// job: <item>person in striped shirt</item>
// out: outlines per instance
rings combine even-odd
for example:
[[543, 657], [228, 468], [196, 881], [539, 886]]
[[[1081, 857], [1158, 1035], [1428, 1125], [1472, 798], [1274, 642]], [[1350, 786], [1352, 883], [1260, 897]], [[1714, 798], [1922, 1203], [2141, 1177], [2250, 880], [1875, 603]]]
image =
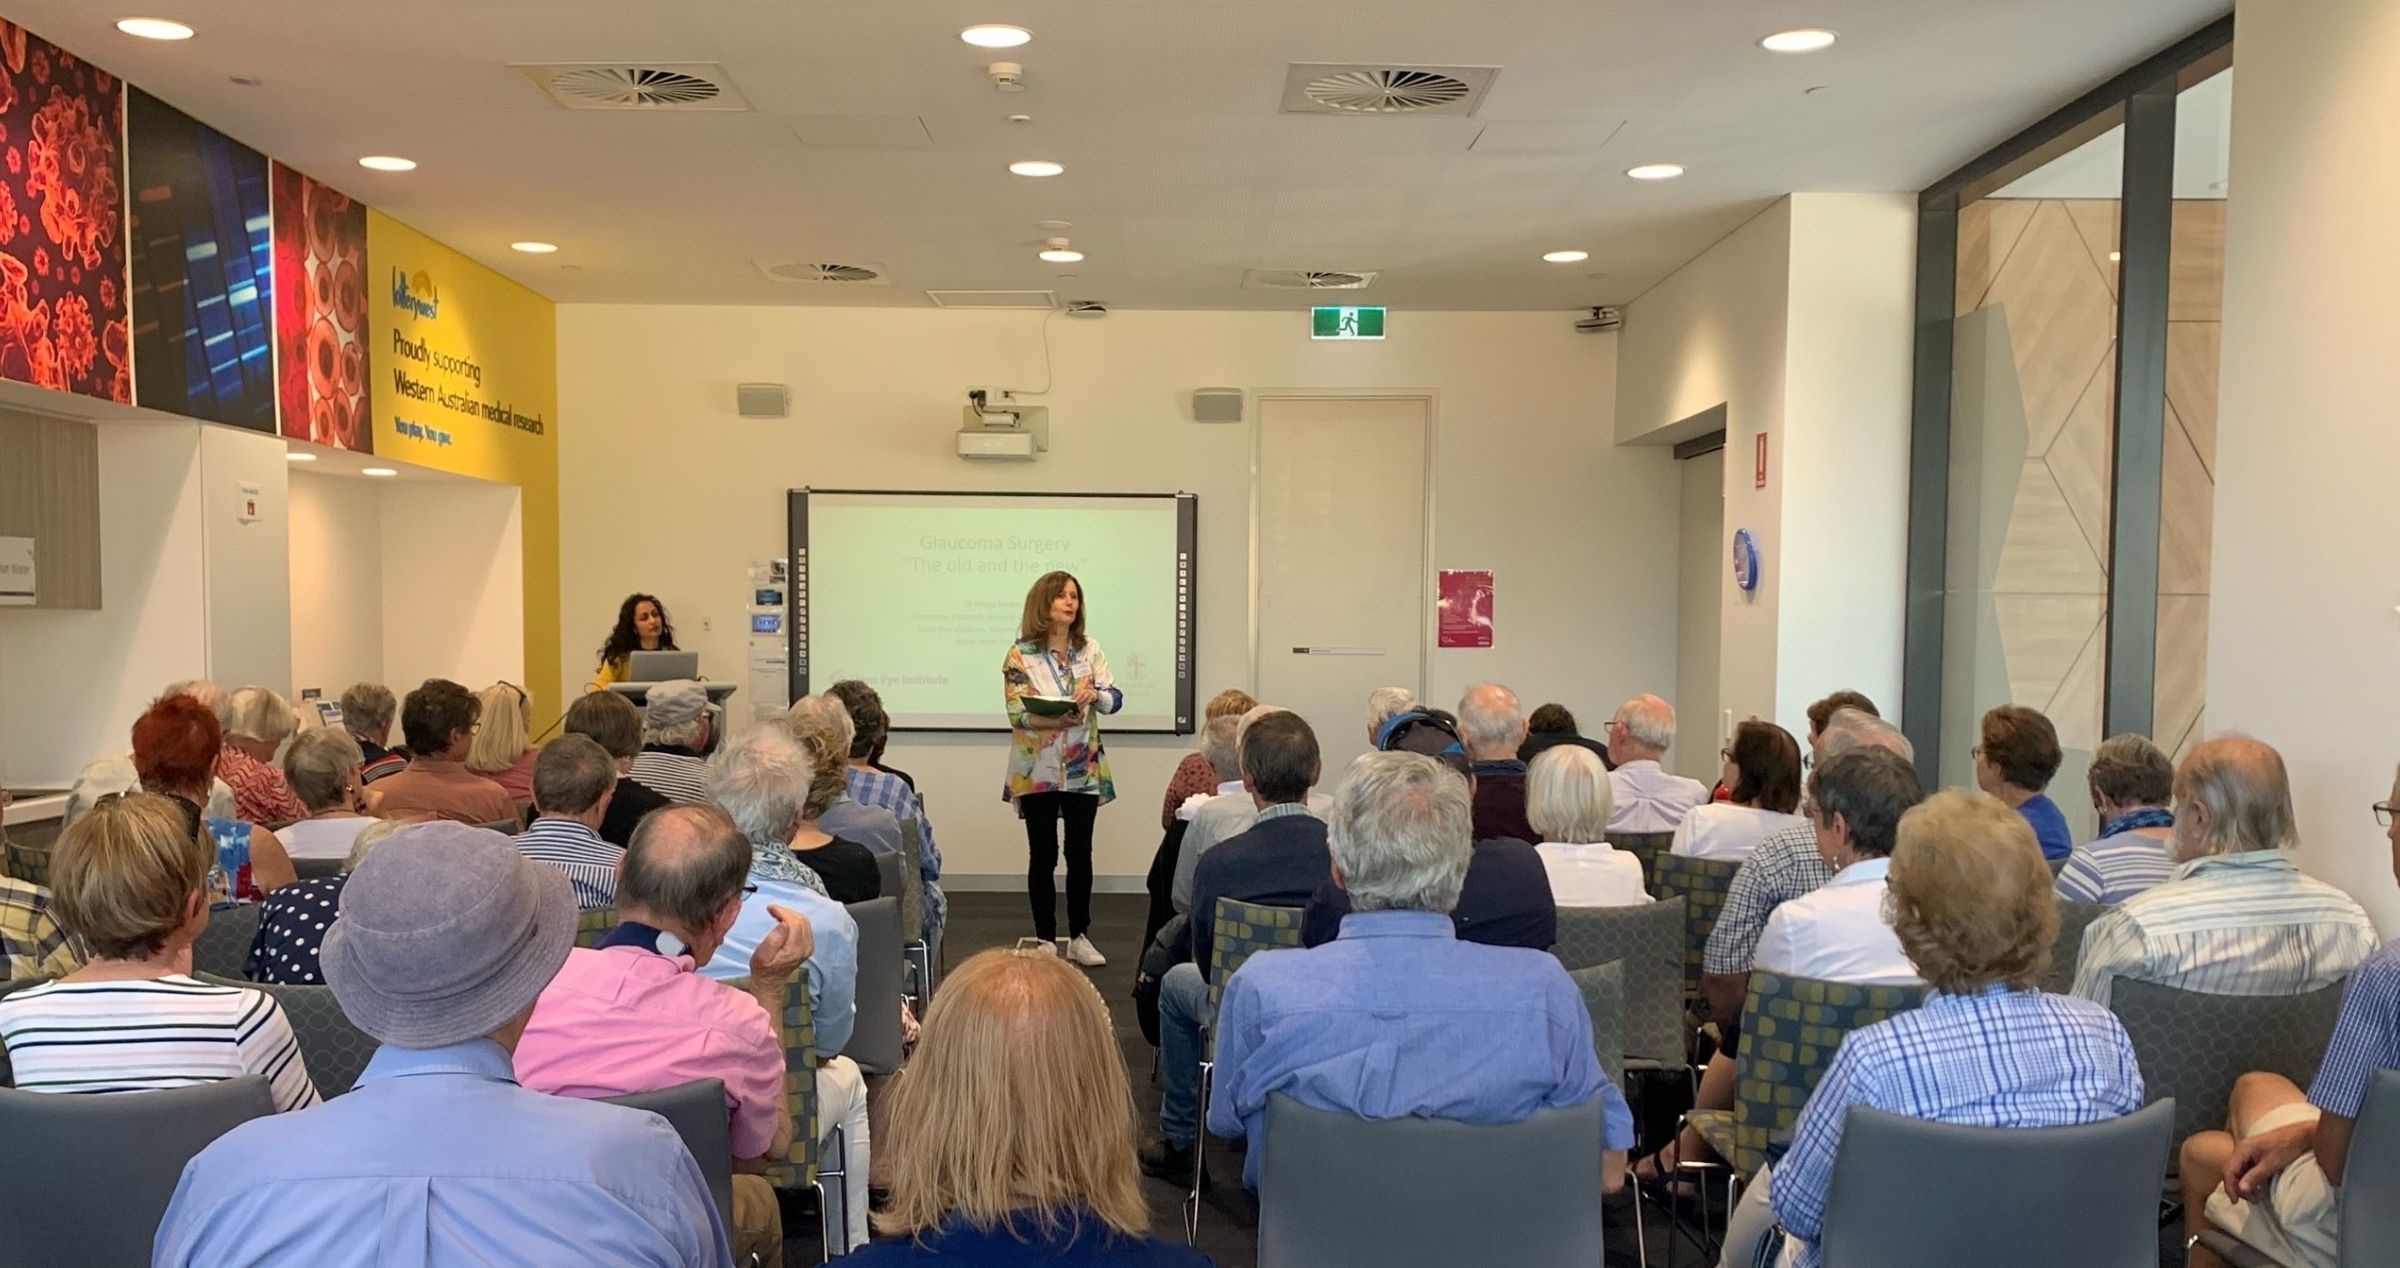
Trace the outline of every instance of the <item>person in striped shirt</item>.
[[648, 687], [644, 709], [644, 748], [629, 767], [629, 777], [677, 803], [703, 802], [709, 797], [707, 752], [714, 722], [703, 687], [691, 680], [677, 680]]
[[579, 734], [562, 735], [541, 749], [532, 771], [532, 789], [538, 818], [514, 839], [521, 854], [562, 870], [575, 888], [579, 909], [615, 906], [618, 869], [625, 852], [601, 838], [597, 831], [616, 789], [615, 760], [596, 741]]
[[62, 979], [0, 998], [0, 1043], [6, 1047], [18, 1089], [49, 1093], [115, 1093], [163, 1090], [258, 1074], [268, 1082], [278, 1111], [301, 1109], [319, 1101], [287, 1018], [272, 998], [254, 989], [205, 983], [191, 976], [191, 948], [210, 916], [206, 884], [214, 853], [175, 804], [162, 796], [132, 793], [95, 808], [62, 836], [51, 857], [55, 910], [62, 924], [91, 948], [92, 959]]
[[2173, 766], [2165, 752], [2143, 735], [2125, 734], [2109, 738], [2095, 751], [2087, 779], [2101, 826], [2098, 838], [2075, 849], [2058, 873], [2055, 888], [2058, 898], [2111, 906], [2165, 881], [2174, 864], [2169, 855], [2174, 817], [2171, 811]]
[[2377, 949], [2374, 926], [2358, 903], [2338, 888], [2300, 873], [2291, 855], [2297, 839], [2288, 775], [2278, 751], [2248, 735], [2228, 734], [2205, 740], [2187, 756], [2173, 779], [2173, 869], [2165, 882], [2129, 898], [2095, 921], [2086, 931], [2072, 993], [2106, 1006], [2115, 979], [2127, 977], [2200, 993], [2243, 996], [2296, 995], [2340, 981]]

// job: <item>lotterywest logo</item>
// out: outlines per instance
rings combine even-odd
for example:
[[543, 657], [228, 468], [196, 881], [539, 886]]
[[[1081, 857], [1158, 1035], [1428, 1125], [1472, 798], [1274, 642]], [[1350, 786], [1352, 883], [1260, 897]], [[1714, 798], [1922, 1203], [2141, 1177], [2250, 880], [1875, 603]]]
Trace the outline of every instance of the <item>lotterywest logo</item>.
[[438, 292], [429, 275], [423, 269], [409, 275], [396, 266], [392, 271], [391, 302], [394, 307], [421, 319], [432, 320], [437, 317], [439, 304]]

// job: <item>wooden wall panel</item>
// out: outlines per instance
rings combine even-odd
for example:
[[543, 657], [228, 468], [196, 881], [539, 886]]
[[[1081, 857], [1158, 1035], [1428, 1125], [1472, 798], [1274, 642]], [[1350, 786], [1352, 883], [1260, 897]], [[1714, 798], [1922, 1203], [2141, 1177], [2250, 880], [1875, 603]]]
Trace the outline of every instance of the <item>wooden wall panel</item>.
[[102, 603], [101, 542], [97, 432], [93, 425], [0, 409], [0, 536], [30, 536], [36, 540], [36, 608], [99, 609]]

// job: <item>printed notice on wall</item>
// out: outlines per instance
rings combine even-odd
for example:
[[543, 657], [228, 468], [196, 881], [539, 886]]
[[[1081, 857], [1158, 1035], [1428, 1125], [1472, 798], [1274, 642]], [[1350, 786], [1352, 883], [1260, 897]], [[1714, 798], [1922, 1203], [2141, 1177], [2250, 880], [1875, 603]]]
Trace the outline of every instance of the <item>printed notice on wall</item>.
[[30, 606], [35, 602], [36, 582], [34, 555], [35, 539], [28, 537], [0, 536], [0, 606]]
[[1439, 574], [1437, 609], [1438, 646], [1444, 648], [1487, 648], [1493, 646], [1493, 614], [1494, 588], [1493, 573], [1487, 570], [1442, 570]]

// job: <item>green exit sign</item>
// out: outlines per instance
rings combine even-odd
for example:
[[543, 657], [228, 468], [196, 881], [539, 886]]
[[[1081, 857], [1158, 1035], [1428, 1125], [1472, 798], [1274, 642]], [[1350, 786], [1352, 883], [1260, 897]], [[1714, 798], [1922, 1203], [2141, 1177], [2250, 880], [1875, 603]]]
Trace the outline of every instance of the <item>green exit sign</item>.
[[1315, 307], [1312, 316], [1312, 338], [1320, 340], [1381, 340], [1385, 338], [1385, 309], [1381, 307]]

